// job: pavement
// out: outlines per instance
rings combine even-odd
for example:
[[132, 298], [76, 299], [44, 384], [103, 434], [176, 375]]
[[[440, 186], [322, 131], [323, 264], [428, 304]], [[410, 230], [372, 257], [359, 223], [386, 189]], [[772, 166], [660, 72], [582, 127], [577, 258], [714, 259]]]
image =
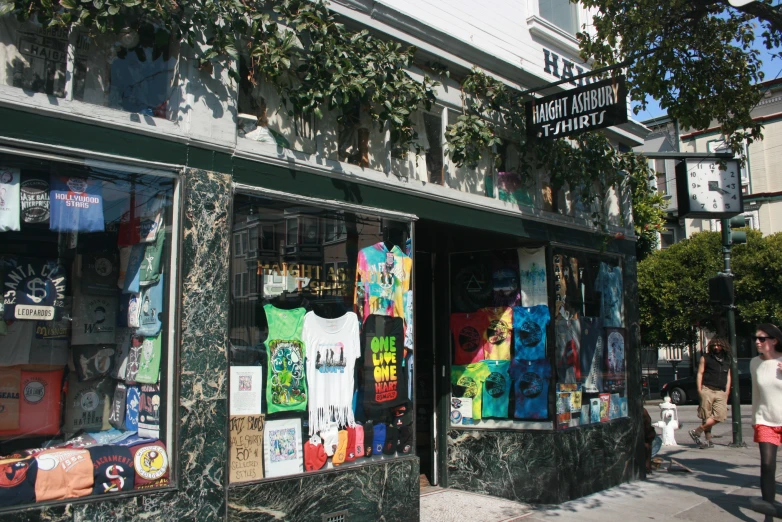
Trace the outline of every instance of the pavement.
[[[572, 521], [625, 522], [640, 520], [665, 520], [703, 522], [742, 521], [764, 521], [764, 516], [749, 509], [749, 499], [760, 496], [759, 483], [759, 454], [757, 446], [752, 440], [752, 430], [749, 417], [750, 405], [742, 405], [742, 433], [746, 448], [729, 447], [733, 440], [730, 419], [714, 428], [714, 449], [698, 449], [686, 432], [699, 424], [695, 406], [679, 406], [679, 420], [682, 427], [676, 433], [677, 446], [663, 447], [658, 455], [664, 460], [663, 468], [650, 474], [646, 480], [628, 483], [579, 499], [555, 506], [528, 505], [454, 490], [439, 490], [421, 497], [421, 520], [426, 522], [471, 521], [495, 522], [528, 521], [568, 522]], [[782, 463], [779, 463], [777, 479], [777, 500], [782, 499]], [[647, 403], [646, 407], [654, 421], [659, 418], [659, 408], [654, 404]], [[673, 460], [672, 472], [665, 470]], [[782, 451], [777, 458], [782, 459]]]

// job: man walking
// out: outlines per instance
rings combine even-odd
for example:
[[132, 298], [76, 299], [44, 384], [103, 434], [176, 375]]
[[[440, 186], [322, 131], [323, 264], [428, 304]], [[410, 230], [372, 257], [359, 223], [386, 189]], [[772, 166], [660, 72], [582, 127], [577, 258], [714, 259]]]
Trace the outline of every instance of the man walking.
[[[712, 427], [727, 418], [727, 400], [731, 382], [731, 376], [730, 372], [731, 364], [730, 345], [725, 338], [714, 337], [707, 346], [707, 353], [701, 357], [696, 378], [696, 383], [700, 398], [700, 404], [698, 410], [698, 416], [702, 421], [702, 425], [695, 429], [688, 432], [695, 443], [702, 449], [712, 448], [714, 445], [712, 441]], [[705, 442], [701, 441], [700, 436], [705, 433]]]

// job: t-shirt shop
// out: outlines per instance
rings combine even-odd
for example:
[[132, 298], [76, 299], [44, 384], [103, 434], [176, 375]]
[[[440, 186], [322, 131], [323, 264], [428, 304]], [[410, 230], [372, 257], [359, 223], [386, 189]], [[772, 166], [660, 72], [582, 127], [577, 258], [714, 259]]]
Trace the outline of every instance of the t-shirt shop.
[[[165, 447], [170, 435], [169, 405], [161, 398], [170, 381], [169, 352], [169, 304], [164, 293], [164, 276], [176, 276], [168, 254], [174, 232], [174, 188], [179, 178], [172, 173], [133, 172], [129, 168], [85, 167], [53, 161], [31, 160], [0, 153], [0, 404], [0, 467], [4, 470], [0, 484], [0, 510], [41, 502], [102, 496], [169, 485], [169, 456]], [[158, 226], [136, 230], [132, 243], [120, 238], [120, 229], [127, 228], [128, 216], [141, 215], [154, 200]], [[120, 266], [124, 248], [150, 253], [143, 266]], [[144, 304], [134, 314], [126, 304], [133, 299]], [[138, 280], [138, 286], [128, 289], [124, 280]]]

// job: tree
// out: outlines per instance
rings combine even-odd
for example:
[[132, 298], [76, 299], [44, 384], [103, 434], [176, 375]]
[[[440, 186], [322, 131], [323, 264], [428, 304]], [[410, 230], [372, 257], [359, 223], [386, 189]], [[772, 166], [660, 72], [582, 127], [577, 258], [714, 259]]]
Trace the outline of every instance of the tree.
[[579, 0], [584, 7], [597, 9], [597, 14], [593, 18], [594, 34], [583, 32], [579, 34], [582, 58], [594, 61], [594, 67], [612, 65], [631, 59], [627, 69], [628, 88], [632, 99], [637, 102], [636, 113], [644, 109], [649, 95], [686, 129], [707, 129], [717, 121], [732, 150], [741, 150], [744, 138], [749, 142], [762, 138], [762, 124], [753, 121], [750, 113], [761, 97], [758, 85], [763, 79], [758, 51], [751, 48], [756, 36], [760, 37], [766, 48], [781, 56], [779, 50], [782, 43], [782, 10], [770, 0], [758, 0], [740, 7], [732, 7], [727, 0]]
[[[721, 234], [717, 232], [701, 232], [664, 250], [658, 251], [638, 264], [638, 289], [642, 339], [646, 344], [683, 346], [693, 343], [695, 326], [722, 333], [720, 323], [725, 311], [721, 307], [709, 304], [708, 279], [723, 269], [722, 243]], [[764, 238], [759, 231], [748, 230], [748, 243], [732, 247], [732, 270], [734, 277], [737, 334], [746, 336], [751, 335], [757, 323], [768, 322], [779, 324], [782, 320], [782, 294], [774, 290], [782, 283], [782, 232]]]

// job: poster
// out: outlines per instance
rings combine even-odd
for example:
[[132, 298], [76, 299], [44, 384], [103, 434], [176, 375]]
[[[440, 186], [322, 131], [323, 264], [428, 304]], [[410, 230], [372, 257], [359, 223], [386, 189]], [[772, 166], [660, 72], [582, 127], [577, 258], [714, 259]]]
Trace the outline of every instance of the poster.
[[600, 422], [606, 422], [611, 419], [609, 415], [610, 401], [610, 394], [604, 393], [599, 395], [599, 418]]
[[231, 416], [238, 415], [258, 415], [262, 413], [262, 404], [261, 404], [263, 392], [262, 375], [262, 366], [232, 366], [230, 369], [230, 408], [229, 413]]
[[473, 425], [472, 398], [466, 397], [452, 397], [451, 400], [451, 413], [450, 413], [452, 425]]
[[601, 421], [600, 416], [601, 404], [601, 400], [598, 398], [590, 399], [590, 423], [598, 423]]
[[239, 483], [263, 478], [263, 459], [264, 415], [256, 414], [254, 415], [239, 415], [230, 417], [230, 443], [229, 448], [230, 468], [229, 483]]
[[272, 420], [265, 423], [263, 446], [265, 476], [274, 477], [300, 473], [304, 472], [301, 424], [301, 419], [286, 419], [282, 420]]

